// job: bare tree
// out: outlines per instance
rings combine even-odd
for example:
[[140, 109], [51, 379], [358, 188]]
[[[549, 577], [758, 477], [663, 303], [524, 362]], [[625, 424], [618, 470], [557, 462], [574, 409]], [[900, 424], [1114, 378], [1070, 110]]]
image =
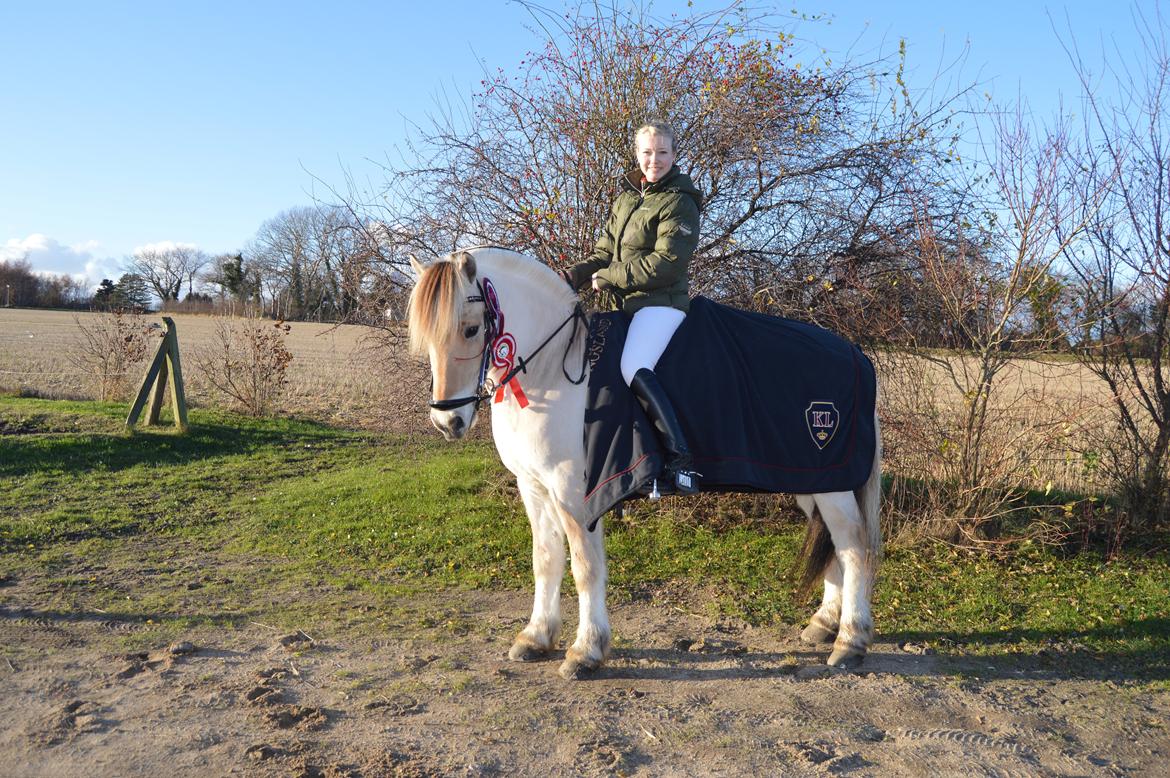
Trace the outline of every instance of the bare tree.
[[1093, 74], [1070, 33], [1065, 46], [1082, 85], [1086, 119], [1082, 190], [1106, 189], [1105, 206], [1090, 214], [1089, 240], [1078, 251], [1069, 251], [1066, 257], [1078, 280], [1083, 309], [1079, 332], [1079, 351], [1086, 365], [1109, 387], [1116, 413], [1111, 427], [1099, 442], [1106, 472], [1110, 476], [1130, 527], [1137, 528], [1164, 525], [1170, 518], [1170, 344], [1170, 46], [1167, 41], [1170, 23], [1155, 5], [1152, 18], [1135, 11], [1135, 23], [1142, 44], [1139, 50], [1106, 52], [1104, 74]]
[[260, 272], [274, 316], [284, 319], [346, 320], [355, 310], [367, 281], [371, 245], [364, 228], [356, 222], [345, 208], [329, 206], [292, 208], [279, 214], [263, 224], [245, 251], [246, 261]]
[[[920, 208], [914, 226], [919, 290], [939, 307], [937, 321], [946, 328], [930, 335], [926, 347], [883, 357], [902, 373], [886, 387], [895, 394], [893, 406], [904, 418], [891, 427], [919, 437], [901, 443], [924, 448], [941, 487], [935, 494], [944, 504], [936, 506], [945, 522], [933, 531], [970, 541], [982, 539], [981, 529], [995, 525], [1032, 476], [1029, 464], [1046, 441], [1061, 433], [1066, 421], [1045, 398], [1026, 394], [1044, 390], [1018, 380], [1000, 380], [1019, 358], [1044, 352], [1053, 344], [1046, 331], [1038, 335], [1034, 320], [1035, 301], [1051, 294], [1054, 266], [1082, 237], [1101, 196], [1100, 190], [1078, 192], [1074, 184], [1078, 173], [1067, 127], [1061, 124], [1047, 130], [1037, 129], [1026, 119], [1026, 106], [1018, 105], [1009, 111], [990, 115], [992, 136], [982, 145], [986, 166], [982, 220], [958, 213], [944, 223], [931, 216], [929, 207]], [[950, 353], [933, 350], [940, 342], [958, 350]], [[914, 334], [922, 333], [921, 322], [915, 322]], [[925, 203], [930, 192], [916, 193]], [[1022, 406], [1032, 409], [1028, 415], [1019, 413]]]
[[184, 282], [188, 287], [188, 294], [192, 291], [195, 278], [209, 261], [208, 255], [191, 244], [162, 243], [149, 245], [138, 249], [125, 263], [127, 270], [143, 278], [163, 303], [180, 300]]
[[417, 130], [400, 163], [386, 162], [386, 185], [381, 191], [349, 194], [354, 210], [380, 225], [400, 254], [384, 256], [392, 268], [404, 270], [406, 252], [442, 252], [467, 243], [495, 243], [535, 254], [552, 267], [563, 267], [588, 254], [623, 173], [633, 168], [632, 137], [637, 125], [652, 117], [671, 121], [680, 137], [680, 162], [705, 193], [701, 246], [692, 265], [693, 290], [743, 306], [780, 312], [819, 310], [819, 298], [834, 292], [843, 297], [853, 285], [876, 285], [892, 257], [881, 252], [881, 237], [911, 222], [906, 193], [910, 179], [933, 176], [947, 167], [951, 100], [915, 106], [903, 82], [901, 56], [865, 63], [798, 62], [795, 39], [738, 1], [721, 11], [660, 20], [643, 8], [621, 9], [591, 3], [559, 15], [530, 4], [537, 44], [515, 72], [489, 71], [467, 106], [446, 105]]
[[36, 305], [37, 295], [37, 276], [33, 273], [31, 264], [26, 255], [18, 259], [4, 260], [0, 261], [0, 284], [3, 295], [2, 304], [6, 306], [31, 306]]
[[18, 259], [0, 261], [0, 306], [19, 306], [65, 308], [77, 308], [86, 307], [91, 299], [90, 291], [85, 283], [70, 275], [34, 272], [26, 256]]

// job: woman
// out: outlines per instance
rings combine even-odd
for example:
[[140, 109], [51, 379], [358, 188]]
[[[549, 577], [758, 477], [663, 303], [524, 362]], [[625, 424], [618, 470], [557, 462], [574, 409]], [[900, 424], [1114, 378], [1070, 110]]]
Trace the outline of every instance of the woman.
[[689, 309], [688, 265], [698, 243], [701, 194], [687, 175], [680, 172], [676, 161], [676, 139], [671, 127], [661, 123], [647, 123], [635, 132], [635, 149], [639, 169], [626, 175], [604, 230], [590, 258], [563, 272], [567, 282], [576, 290], [590, 283], [614, 311], [619, 309], [632, 316], [620, 364], [623, 377], [650, 416], [667, 455], [664, 465], [666, 480], [679, 493], [696, 493], [696, 474], [690, 470], [692, 458], [671, 403], [653, 371], [656, 364]]

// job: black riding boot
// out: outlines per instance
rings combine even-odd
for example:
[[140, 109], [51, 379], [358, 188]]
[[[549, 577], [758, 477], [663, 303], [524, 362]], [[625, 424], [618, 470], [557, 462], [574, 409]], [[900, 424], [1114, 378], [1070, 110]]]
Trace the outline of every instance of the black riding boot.
[[652, 422], [659, 440], [666, 452], [664, 474], [672, 489], [681, 495], [698, 493], [697, 474], [691, 471], [692, 457], [673, 407], [655, 373], [647, 368], [641, 368], [635, 374], [630, 386]]

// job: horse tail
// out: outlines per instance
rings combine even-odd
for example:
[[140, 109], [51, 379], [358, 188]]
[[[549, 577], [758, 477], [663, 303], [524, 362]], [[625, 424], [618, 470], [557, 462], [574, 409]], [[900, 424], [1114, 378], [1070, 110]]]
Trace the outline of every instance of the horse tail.
[[804, 563], [798, 580], [797, 597], [802, 600], [808, 598], [824, 576], [824, 572], [833, 558], [835, 550], [830, 534], [815, 504], [807, 515], [806, 531], [800, 556]]

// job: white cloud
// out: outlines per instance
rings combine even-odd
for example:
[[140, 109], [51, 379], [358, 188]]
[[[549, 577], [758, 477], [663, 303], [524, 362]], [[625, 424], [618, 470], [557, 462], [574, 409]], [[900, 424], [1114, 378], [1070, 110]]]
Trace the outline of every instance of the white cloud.
[[117, 262], [110, 258], [97, 256], [101, 244], [92, 240], [68, 246], [62, 244], [54, 238], [41, 234], [34, 234], [22, 239], [10, 239], [0, 245], [0, 261], [27, 260], [35, 273], [42, 274], [70, 275], [92, 288], [97, 286], [103, 278], [117, 279], [120, 274]]
[[9, 239], [0, 250], [0, 261], [21, 259], [27, 254], [38, 251], [44, 251], [50, 243], [57, 243], [46, 236], [39, 234], [34, 234], [24, 239]]
[[133, 254], [138, 256], [144, 253], [151, 252], [160, 253], [182, 249], [198, 250], [198, 246], [195, 244], [170, 241], [161, 241], [134, 248]]

